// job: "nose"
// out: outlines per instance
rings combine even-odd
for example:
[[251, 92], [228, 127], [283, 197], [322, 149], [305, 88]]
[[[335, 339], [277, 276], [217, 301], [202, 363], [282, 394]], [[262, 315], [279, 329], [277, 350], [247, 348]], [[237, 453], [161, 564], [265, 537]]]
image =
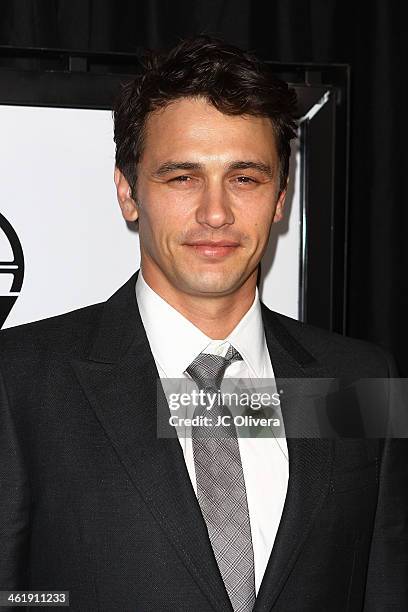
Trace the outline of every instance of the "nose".
[[231, 206], [230, 197], [222, 184], [209, 184], [202, 193], [199, 205], [196, 211], [196, 219], [198, 223], [217, 229], [225, 225], [229, 225], [233, 224], [235, 220]]

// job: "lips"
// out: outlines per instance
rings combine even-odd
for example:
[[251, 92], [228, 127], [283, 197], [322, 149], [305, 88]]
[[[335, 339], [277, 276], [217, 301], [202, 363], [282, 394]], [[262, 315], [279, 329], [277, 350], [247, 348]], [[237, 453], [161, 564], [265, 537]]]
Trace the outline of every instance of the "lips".
[[215, 241], [201, 240], [191, 243], [187, 243], [186, 246], [192, 248], [199, 255], [212, 258], [225, 257], [232, 254], [239, 247], [239, 243], [232, 241], [228, 241], [224, 240], [220, 241]]

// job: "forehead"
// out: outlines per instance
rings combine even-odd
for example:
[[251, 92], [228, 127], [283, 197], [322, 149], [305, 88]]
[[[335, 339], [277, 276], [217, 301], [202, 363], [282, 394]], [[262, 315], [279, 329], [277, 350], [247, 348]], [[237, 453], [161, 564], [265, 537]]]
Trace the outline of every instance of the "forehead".
[[148, 117], [145, 128], [145, 141], [143, 157], [158, 159], [170, 157], [179, 159], [187, 157], [193, 159], [200, 156], [214, 157], [241, 158], [248, 159], [252, 157], [272, 163], [277, 161], [276, 141], [273, 127], [269, 118], [246, 115], [227, 115], [217, 110], [213, 105], [203, 98], [182, 98], [153, 113]]

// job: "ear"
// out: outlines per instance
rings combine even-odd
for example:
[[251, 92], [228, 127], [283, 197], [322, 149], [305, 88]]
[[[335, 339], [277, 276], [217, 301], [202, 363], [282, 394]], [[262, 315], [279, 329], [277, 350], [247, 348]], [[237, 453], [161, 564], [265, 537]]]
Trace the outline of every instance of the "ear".
[[273, 219], [273, 223], [278, 222], [283, 218], [283, 214], [285, 201], [287, 192], [287, 182], [286, 185], [284, 189], [280, 191], [276, 205], [275, 211]]
[[138, 208], [136, 203], [131, 194], [131, 188], [127, 180], [121, 171], [115, 166], [114, 177], [117, 193], [117, 197], [123, 216], [125, 220], [135, 222], [138, 218]]

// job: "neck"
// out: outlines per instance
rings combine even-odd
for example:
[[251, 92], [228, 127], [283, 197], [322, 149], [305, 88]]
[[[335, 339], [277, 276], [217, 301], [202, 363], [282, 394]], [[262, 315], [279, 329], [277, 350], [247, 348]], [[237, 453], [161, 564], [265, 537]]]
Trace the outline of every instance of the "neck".
[[160, 283], [143, 269], [143, 277], [147, 284], [161, 297], [211, 339], [225, 339], [237, 325], [252, 305], [255, 297], [256, 288], [257, 270], [254, 271], [244, 284], [235, 291], [227, 295], [213, 296], [200, 296], [188, 294], [180, 291], [168, 283]]

